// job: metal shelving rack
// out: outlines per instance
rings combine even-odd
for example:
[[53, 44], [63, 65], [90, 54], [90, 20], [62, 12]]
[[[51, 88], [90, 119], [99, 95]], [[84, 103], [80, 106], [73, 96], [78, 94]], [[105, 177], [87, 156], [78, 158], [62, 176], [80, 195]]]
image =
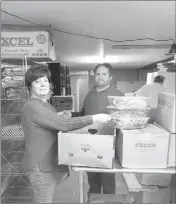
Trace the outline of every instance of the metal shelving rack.
[[[18, 83], [18, 81], [12, 81], [12, 85], [8, 79], [3, 83], [7, 84], [1, 84], [2, 89], [1, 98], [1, 158], [1, 203], [23, 203], [27, 201], [32, 202], [32, 189], [27, 178], [26, 174], [21, 167], [21, 162], [23, 157], [24, 147], [24, 136], [20, 122], [21, 115], [20, 110], [24, 102], [28, 97], [28, 92], [25, 86], [25, 82], [24, 77], [26, 71], [28, 67], [26, 55], [14, 55], [10, 56], [1, 56], [1, 77], [8, 77], [19, 76], [16, 74], [14, 74], [16, 69], [20, 67], [22, 71], [20, 75], [23, 80]], [[7, 89], [15, 90], [20, 89], [14, 97], [12, 93], [11, 96], [7, 94]], [[17, 82], [16, 85], [13, 82]], [[20, 68], [17, 72], [19, 73]]]

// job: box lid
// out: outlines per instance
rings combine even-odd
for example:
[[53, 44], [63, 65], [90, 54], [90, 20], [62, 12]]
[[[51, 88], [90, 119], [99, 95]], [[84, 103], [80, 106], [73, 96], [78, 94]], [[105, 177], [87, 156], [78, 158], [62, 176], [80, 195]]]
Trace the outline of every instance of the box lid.
[[168, 97], [170, 96], [171, 97], [176, 97], [175, 93], [170, 93], [164, 92], [160, 92], [159, 95], [169, 96]]
[[161, 128], [160, 128], [155, 125], [151, 124], [147, 124], [146, 128], [141, 129], [127, 130], [122, 130], [123, 134], [146, 134], [150, 133], [151, 134], [169, 134], [168, 132]]

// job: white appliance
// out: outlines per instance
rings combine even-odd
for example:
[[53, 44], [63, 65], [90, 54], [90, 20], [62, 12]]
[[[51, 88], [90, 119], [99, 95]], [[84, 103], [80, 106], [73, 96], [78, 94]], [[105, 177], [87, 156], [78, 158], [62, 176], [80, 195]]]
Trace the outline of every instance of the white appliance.
[[147, 76], [147, 84], [149, 84], [153, 83], [154, 79], [157, 75], [157, 72], [152, 72], [154, 73], [148, 73]]
[[83, 103], [85, 98], [88, 93], [89, 89], [89, 75], [88, 71], [71, 71], [70, 74], [70, 79], [72, 90], [72, 94], [74, 97], [74, 111], [78, 112], [81, 111], [83, 107]]

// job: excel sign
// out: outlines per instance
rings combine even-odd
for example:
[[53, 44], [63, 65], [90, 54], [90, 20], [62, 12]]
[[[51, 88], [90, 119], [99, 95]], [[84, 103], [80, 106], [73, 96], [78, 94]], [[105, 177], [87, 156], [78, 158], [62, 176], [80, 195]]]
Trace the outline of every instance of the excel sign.
[[49, 55], [49, 33], [45, 31], [40, 31], [20, 32], [16, 32], [2, 31], [1, 34], [1, 55], [7, 55], [20, 54], [25, 54], [29, 57], [36, 58], [48, 57]]

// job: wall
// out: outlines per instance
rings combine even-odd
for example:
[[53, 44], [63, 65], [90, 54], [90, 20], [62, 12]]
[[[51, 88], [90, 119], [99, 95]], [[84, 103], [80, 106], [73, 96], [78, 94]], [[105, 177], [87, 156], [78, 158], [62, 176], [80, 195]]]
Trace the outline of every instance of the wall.
[[128, 82], [135, 81], [145, 81], [146, 83], [147, 77], [147, 73], [149, 73], [153, 72], [153, 67], [148, 66], [147, 68], [137, 69], [123, 69], [113, 70], [113, 76], [115, 83], [118, 81], [130, 81]]
[[[117, 83], [117, 81], [137, 81], [138, 76], [137, 71], [138, 73], [137, 69], [114, 69], [112, 75], [113, 73], [113, 77], [111, 83], [111, 84], [116, 87]], [[90, 76], [89, 81], [89, 89], [90, 89], [95, 85], [94, 78], [93, 76]]]
[[137, 71], [138, 73], [137, 69], [115, 69], [117, 70], [113, 70], [113, 77], [115, 82], [118, 81], [137, 81]]
[[[117, 81], [126, 81], [131, 82], [138, 81], [142, 81], [142, 84], [146, 82], [147, 78], [147, 73], [152, 72], [152, 70], [150, 69], [139, 69], [141, 70], [135, 69], [115, 69], [117, 70], [113, 70], [113, 78], [111, 82], [112, 85], [116, 87], [117, 83]], [[89, 83], [89, 90], [95, 85], [94, 81], [94, 77], [92, 76], [90, 76]]]
[[[116, 88], [119, 81], [119, 89], [124, 92], [124, 93], [133, 91], [138, 89], [147, 82], [147, 73], [152, 72], [153, 70], [149, 68], [146, 69], [139, 69], [141, 70], [133, 69], [119, 69], [113, 70], [113, 80], [112, 78], [111, 84]], [[75, 111], [78, 111], [82, 109], [83, 102], [87, 94], [92, 88], [95, 84], [94, 80], [94, 76], [90, 75], [83, 74], [79, 74], [79, 71], [75, 71], [75, 74], [72, 75], [71, 78], [72, 96], [73, 94], [75, 98]], [[77, 103], [79, 103], [78, 107]], [[81, 69], [80, 72], [81, 73]]]

